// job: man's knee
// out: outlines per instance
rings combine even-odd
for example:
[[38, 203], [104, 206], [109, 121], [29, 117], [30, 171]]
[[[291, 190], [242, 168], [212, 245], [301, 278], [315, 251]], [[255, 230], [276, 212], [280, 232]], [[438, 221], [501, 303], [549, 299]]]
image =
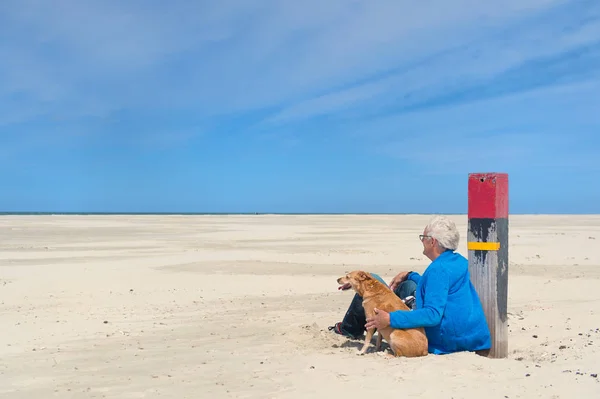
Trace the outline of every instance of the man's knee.
[[410, 296], [414, 296], [416, 292], [417, 285], [414, 281], [410, 280], [406, 280], [398, 285], [394, 291], [397, 296], [404, 300], [406, 297]]
[[394, 292], [397, 296], [401, 298], [410, 309], [415, 309], [416, 292], [417, 284], [410, 280], [406, 280], [399, 285]]

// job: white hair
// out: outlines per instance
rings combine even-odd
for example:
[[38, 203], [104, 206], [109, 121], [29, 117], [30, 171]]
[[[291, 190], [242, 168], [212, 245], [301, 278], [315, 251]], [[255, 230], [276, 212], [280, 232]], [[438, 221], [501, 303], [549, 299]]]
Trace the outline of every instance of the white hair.
[[460, 234], [458, 231], [454, 222], [445, 216], [434, 216], [425, 228], [425, 233], [436, 239], [441, 249], [457, 250], [460, 238]]

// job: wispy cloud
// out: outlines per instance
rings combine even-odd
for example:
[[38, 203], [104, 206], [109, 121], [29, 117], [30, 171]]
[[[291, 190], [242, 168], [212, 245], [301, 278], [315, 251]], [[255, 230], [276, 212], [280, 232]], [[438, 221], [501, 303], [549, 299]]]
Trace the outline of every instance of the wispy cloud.
[[[463, 34], [459, 41], [456, 34], [418, 42], [421, 48], [415, 51], [408, 51], [405, 57], [400, 56], [390, 64], [378, 57], [381, 64], [394, 66], [364, 81], [360, 79], [355, 85], [324, 93], [286, 106], [267, 122], [291, 123], [296, 120], [324, 114], [352, 113], [366, 115], [395, 114], [482, 100], [524, 92], [540, 88], [598, 79], [600, 59], [600, 6], [593, 2], [547, 2], [547, 8], [527, 8], [503, 20], [504, 24], [470, 21], [466, 25], [471, 29], [457, 29]], [[481, 16], [475, 11], [466, 14], [474, 18]], [[434, 25], [433, 30], [442, 33]], [[399, 50], [407, 50], [400, 45]]]
[[[600, 4], [593, 0], [509, 0], [502, 2], [484, 2], [472, 0], [419, 2], [391, 0], [377, 1], [289, 1], [259, 0], [252, 2], [226, 1], [126, 2], [111, 0], [94, 2], [7, 0], [0, 5], [0, 36], [7, 38], [0, 45], [0, 131], [44, 135], [51, 125], [96, 133], [114, 126], [114, 119], [128, 113], [158, 122], [141, 126], [124, 124], [129, 132], [141, 132], [154, 140], [173, 131], [186, 138], [194, 125], [223, 126], [218, 122], [254, 112], [261, 114], [240, 130], [257, 129], [263, 138], [285, 134], [286, 143], [301, 140], [312, 120], [318, 120], [340, 140], [369, 135], [374, 149], [387, 132], [414, 134], [418, 131], [443, 139], [442, 129], [427, 130], [431, 119], [444, 120], [449, 131], [458, 105], [473, 106], [494, 100], [561, 86], [579, 90], [593, 103], [595, 94], [585, 90], [586, 82], [597, 82], [600, 77]], [[539, 134], [539, 126], [522, 126], [516, 121], [504, 127], [510, 133]], [[185, 127], [166, 119], [173, 113], [191, 122]], [[388, 143], [388, 152], [397, 147], [398, 137]], [[476, 120], [468, 117], [455, 131]], [[26, 124], [28, 130], [14, 128]], [[473, 116], [475, 111], [461, 110]]]
[[[4, 41], [0, 52], [2, 56], [3, 96], [18, 94], [27, 98], [39, 113], [58, 112], [61, 104], [74, 115], [106, 112], [128, 106], [188, 105], [191, 100], [207, 116], [267, 107], [300, 107], [299, 102], [308, 101], [359, 80], [415, 64], [415, 60], [430, 59], [426, 65], [417, 65], [388, 89], [387, 93], [400, 86], [406, 92], [424, 89], [447, 79], [470, 80], [475, 76], [494, 74], [542, 55], [563, 52], [565, 48], [584, 45], [594, 38], [598, 27], [590, 13], [596, 8], [593, 2], [567, 2], [555, 0], [511, 0], [500, 4], [463, 0], [451, 4], [443, 1], [416, 3], [408, 1], [352, 2], [337, 0], [324, 3], [314, 0], [303, 2], [260, 0], [250, 3], [232, 1], [155, 3], [107, 1], [85, 2], [70, 0], [43, 2], [22, 0], [2, 2], [2, 36], [13, 39]], [[587, 25], [551, 41], [549, 36], [577, 25], [582, 12], [589, 19]], [[362, 97], [346, 87], [347, 104], [374, 97]], [[431, 56], [457, 49], [437, 58]]]
[[177, 131], [154, 131], [139, 138], [133, 144], [137, 146], [140, 146], [151, 149], [168, 150], [189, 143], [191, 140], [196, 139], [202, 136], [202, 130], [190, 129], [189, 130]]
[[594, 95], [600, 90], [600, 80], [592, 83], [584, 82], [569, 85], [544, 87], [514, 94], [480, 99], [474, 103], [460, 101], [444, 106], [416, 109], [409, 112], [358, 120], [346, 129], [356, 142], [376, 153], [395, 158], [424, 172], [439, 174], [463, 174], [473, 170], [497, 170], [515, 173], [553, 171], [600, 170], [596, 155], [600, 142], [595, 133], [600, 125], [600, 120], [594, 110], [600, 108], [600, 98]]

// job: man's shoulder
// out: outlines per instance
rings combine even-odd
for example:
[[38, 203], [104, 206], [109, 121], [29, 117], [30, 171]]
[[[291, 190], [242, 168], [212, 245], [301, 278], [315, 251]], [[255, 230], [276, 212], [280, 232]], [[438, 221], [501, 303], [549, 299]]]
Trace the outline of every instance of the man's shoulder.
[[433, 275], [440, 276], [444, 275], [449, 276], [453, 274], [458, 270], [468, 269], [468, 260], [462, 255], [456, 252], [448, 250], [433, 261], [429, 265], [423, 274], [423, 277], [428, 278]]
[[468, 261], [466, 257], [456, 251], [448, 250], [447, 251], [441, 254], [436, 260], [436, 262], [439, 261], [439, 263], [456, 262], [463, 262]]
[[465, 256], [458, 252], [454, 251], [453, 250], [451, 258], [453, 262], [468, 262], [468, 260]]
[[468, 266], [468, 259], [461, 254], [457, 252], [453, 251], [448, 251], [440, 256], [436, 260], [432, 265], [435, 268], [446, 268], [450, 266], [457, 267], [461, 267]]

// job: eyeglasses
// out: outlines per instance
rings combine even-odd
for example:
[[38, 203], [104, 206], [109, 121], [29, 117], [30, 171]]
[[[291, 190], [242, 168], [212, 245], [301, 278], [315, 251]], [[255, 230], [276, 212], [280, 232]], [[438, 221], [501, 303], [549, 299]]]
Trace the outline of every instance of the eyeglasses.
[[432, 238], [431, 236], [427, 235], [419, 235], [420, 242], [421, 241], [422, 241], [426, 238]]

